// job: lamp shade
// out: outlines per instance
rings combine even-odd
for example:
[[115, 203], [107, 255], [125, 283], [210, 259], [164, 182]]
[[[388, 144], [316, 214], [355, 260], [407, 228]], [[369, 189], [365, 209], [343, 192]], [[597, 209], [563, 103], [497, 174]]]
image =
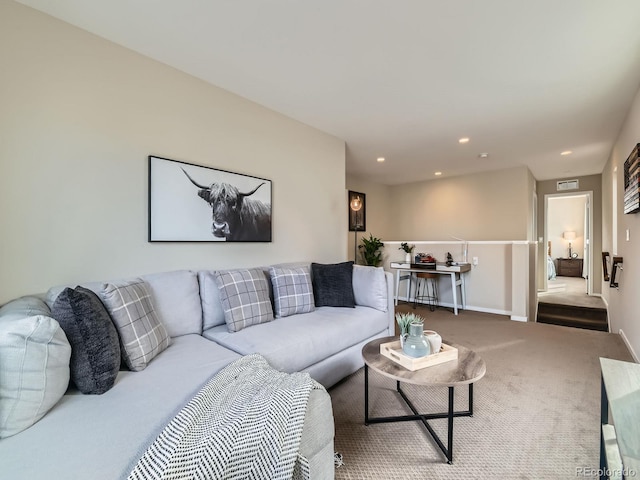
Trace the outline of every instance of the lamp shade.
[[574, 231], [567, 231], [563, 232], [563, 237], [565, 240], [572, 241], [576, 239], [576, 232]]

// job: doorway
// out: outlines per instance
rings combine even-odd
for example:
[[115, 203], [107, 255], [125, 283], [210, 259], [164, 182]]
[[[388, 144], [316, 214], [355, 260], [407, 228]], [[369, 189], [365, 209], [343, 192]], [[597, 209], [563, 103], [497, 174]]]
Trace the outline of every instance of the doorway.
[[591, 205], [592, 201], [592, 192], [577, 192], [573, 193], [550, 194], [545, 195], [544, 245], [547, 259], [544, 265], [544, 287], [539, 296], [554, 294], [561, 295], [563, 291], [574, 294], [582, 290], [584, 294], [591, 296], [593, 292], [593, 275], [592, 228], [593, 222]]

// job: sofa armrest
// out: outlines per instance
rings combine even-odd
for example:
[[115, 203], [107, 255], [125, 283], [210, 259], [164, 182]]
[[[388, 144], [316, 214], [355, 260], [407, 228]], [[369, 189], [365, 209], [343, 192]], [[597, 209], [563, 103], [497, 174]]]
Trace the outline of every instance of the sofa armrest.
[[395, 336], [395, 308], [394, 295], [395, 293], [394, 276], [391, 272], [385, 272], [385, 276], [387, 287], [387, 303], [388, 325], [388, 335]]

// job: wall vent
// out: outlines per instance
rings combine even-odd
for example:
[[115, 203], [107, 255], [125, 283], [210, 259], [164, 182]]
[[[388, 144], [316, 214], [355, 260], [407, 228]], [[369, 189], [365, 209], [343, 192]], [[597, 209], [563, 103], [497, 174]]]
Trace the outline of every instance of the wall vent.
[[571, 180], [557, 181], [557, 191], [576, 190], [579, 188], [579, 183], [578, 179], [575, 179]]

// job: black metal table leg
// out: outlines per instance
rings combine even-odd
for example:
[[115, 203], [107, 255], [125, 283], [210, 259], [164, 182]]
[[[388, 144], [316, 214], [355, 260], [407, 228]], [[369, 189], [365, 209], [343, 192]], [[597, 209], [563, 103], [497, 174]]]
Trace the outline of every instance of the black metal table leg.
[[[414, 415], [408, 415], [385, 417], [370, 417], [368, 409], [368, 367], [365, 363], [365, 425], [377, 423], [385, 423], [405, 421], [421, 421], [436, 444], [445, 456], [448, 464], [452, 464], [453, 458], [453, 421], [455, 417], [469, 416], [473, 416], [473, 384], [469, 384], [469, 409], [466, 411], [454, 411], [454, 386], [448, 386], [448, 407], [447, 412], [423, 414], [418, 412], [416, 408], [402, 389], [399, 381], [396, 382], [396, 388], [398, 393]], [[440, 438], [430, 425], [428, 421], [434, 419], [447, 419], [447, 444], [446, 447]]]
[[364, 367], [364, 374], [365, 402], [365, 426], [369, 426], [368, 401], [368, 368], [369, 368], [367, 364], [365, 364]]
[[448, 463], [452, 465], [453, 437], [453, 429], [454, 407], [454, 387], [448, 387], [449, 391], [448, 412], [448, 447], [446, 452]]

